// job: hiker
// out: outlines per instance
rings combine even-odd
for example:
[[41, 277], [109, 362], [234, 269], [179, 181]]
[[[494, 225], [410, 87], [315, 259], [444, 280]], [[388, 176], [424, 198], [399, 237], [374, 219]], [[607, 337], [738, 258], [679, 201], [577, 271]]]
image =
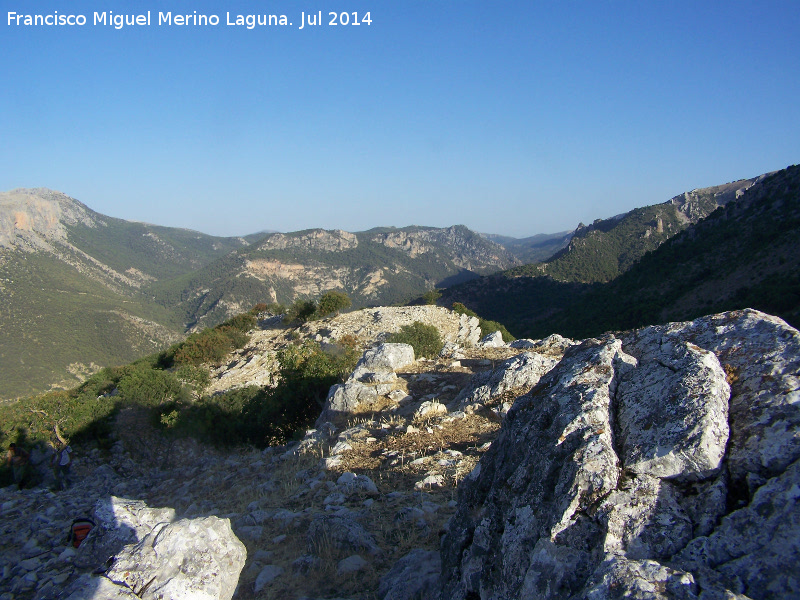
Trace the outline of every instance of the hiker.
[[10, 443], [7, 455], [7, 465], [11, 466], [13, 474], [14, 481], [17, 485], [19, 490], [23, 490], [25, 477], [27, 473], [27, 467], [30, 456], [28, 452], [14, 443]]
[[69, 483], [71, 483], [69, 476], [70, 468], [72, 460], [71, 455], [72, 449], [66, 442], [62, 442], [59, 446], [55, 446], [55, 452], [52, 458], [52, 464], [56, 482], [57, 489], [62, 490], [66, 490]]

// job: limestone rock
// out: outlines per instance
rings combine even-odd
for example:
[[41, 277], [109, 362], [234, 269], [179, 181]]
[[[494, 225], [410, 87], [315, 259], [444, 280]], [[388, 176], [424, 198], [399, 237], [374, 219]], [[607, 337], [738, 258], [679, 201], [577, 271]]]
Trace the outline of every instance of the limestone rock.
[[372, 496], [377, 496], [379, 492], [374, 482], [368, 476], [361, 474], [357, 475], [350, 472], [344, 472], [337, 480], [337, 488], [341, 489], [346, 494], [362, 494]]
[[433, 400], [434, 401], [426, 401], [420, 404], [420, 405], [415, 412], [414, 417], [415, 420], [420, 421], [438, 416], [447, 415], [447, 409], [445, 405], [437, 401]]
[[510, 348], [519, 349], [532, 349], [535, 345], [535, 341], [530, 339], [516, 339], [508, 344]]
[[414, 354], [413, 347], [407, 344], [385, 343], [367, 350], [357, 364], [355, 369], [346, 382], [331, 387], [321, 415], [317, 420], [317, 429], [326, 422], [342, 420], [361, 407], [369, 406], [377, 401], [379, 394], [375, 386], [365, 385], [362, 381], [386, 383], [396, 381], [394, 370], [400, 369], [414, 362]]
[[718, 470], [728, 439], [728, 404], [730, 388], [717, 358], [713, 353], [689, 343], [665, 343], [647, 345], [640, 343], [636, 347], [639, 364], [630, 381], [622, 379], [617, 394], [617, 416], [625, 466], [633, 472], [661, 477], [688, 476], [702, 478]]
[[354, 372], [352, 378], [357, 378], [366, 373], [378, 371], [395, 371], [413, 363], [415, 359], [413, 347], [409, 344], [393, 343], [383, 343], [374, 348], [367, 350], [357, 364]]
[[506, 345], [503, 340], [502, 335], [500, 331], [495, 331], [495, 332], [488, 334], [480, 340], [478, 346], [482, 348], [494, 348], [505, 347]]
[[443, 346], [438, 355], [440, 358], [461, 359], [465, 357], [461, 347], [454, 343], [447, 341]]
[[76, 566], [84, 568], [97, 568], [127, 545], [141, 540], [159, 523], [173, 521], [175, 514], [174, 509], [155, 509], [148, 506], [142, 501], [125, 499], [111, 496], [99, 500], [94, 507], [94, 518], [95, 526], [80, 546], [75, 562]]
[[128, 586], [142, 599], [153, 599], [170, 598], [174, 600], [188, 599], [231, 600], [246, 558], [246, 549], [233, 533], [228, 520], [215, 517], [206, 517], [198, 519], [186, 519], [171, 523], [158, 524], [140, 543], [128, 547], [120, 553], [106, 575], [111, 581]]
[[254, 586], [254, 591], [257, 595], [266, 587], [275, 579], [281, 575], [284, 571], [282, 567], [275, 565], [267, 565], [261, 569], [256, 579]]
[[741, 586], [741, 592], [753, 598], [777, 597], [782, 598], [797, 597], [800, 592], [800, 502], [800, 461], [795, 461], [783, 474], [771, 479], [757, 490], [749, 505], [729, 514], [710, 535], [694, 538], [677, 556], [676, 565], [699, 574], [698, 581], [704, 588], [721, 587], [708, 577], [710, 572], [721, 575], [720, 580], [734, 583], [736, 587]]
[[381, 579], [378, 591], [378, 597], [382, 600], [420, 600], [434, 597], [441, 563], [439, 552], [414, 549], [395, 563], [391, 570]]
[[348, 517], [335, 515], [328, 515], [320, 514], [315, 517], [310, 524], [307, 536], [308, 553], [317, 555], [325, 550], [328, 543], [338, 550], [357, 552], [365, 551], [373, 555], [382, 553], [374, 539], [359, 523]]
[[124, 585], [117, 584], [102, 576], [96, 577], [86, 574], [84, 574], [65, 589], [62, 595], [66, 600], [96, 600], [101, 597], [104, 600], [137, 600], [139, 597], [131, 589]]
[[378, 395], [374, 387], [367, 386], [357, 381], [348, 380], [345, 384], [338, 384], [331, 387], [322, 414], [318, 419], [317, 424], [321, 422], [338, 420], [343, 416], [349, 415], [359, 407], [373, 404], [377, 401]]
[[777, 318], [746, 309], [687, 322], [650, 327], [569, 347], [560, 363], [510, 409], [499, 436], [461, 486], [457, 510], [442, 541], [441, 600], [476, 598], [705, 598], [792, 598], [800, 596], [800, 427], [800, 334]]
[[479, 341], [481, 333], [481, 330], [479, 326], [479, 319], [476, 317], [472, 317], [462, 314], [459, 317], [459, 327], [457, 337], [457, 341], [466, 347], [473, 347], [477, 345]]
[[560, 356], [564, 354], [568, 348], [579, 343], [567, 338], [566, 338], [558, 334], [553, 334], [543, 339], [534, 341], [534, 345], [532, 349], [538, 353], [555, 356]]
[[587, 587], [584, 597], [594, 600], [611, 600], [621, 598], [646, 598], [654, 600], [696, 600], [698, 589], [691, 574], [670, 568], [651, 560], [630, 560], [620, 557], [614, 557], [600, 566]]
[[483, 405], [488, 403], [491, 399], [513, 389], [520, 389], [520, 393], [525, 392], [538, 383], [539, 379], [557, 364], [560, 358], [531, 353], [524, 353], [508, 359], [499, 364], [497, 368], [491, 371], [477, 372], [472, 378], [468, 386], [461, 391], [451, 404], [454, 409], [461, 410], [469, 406], [477, 404]]
[[337, 563], [337, 568], [336, 570], [338, 575], [347, 575], [359, 572], [368, 568], [369, 564], [364, 558], [356, 554], [341, 560]]

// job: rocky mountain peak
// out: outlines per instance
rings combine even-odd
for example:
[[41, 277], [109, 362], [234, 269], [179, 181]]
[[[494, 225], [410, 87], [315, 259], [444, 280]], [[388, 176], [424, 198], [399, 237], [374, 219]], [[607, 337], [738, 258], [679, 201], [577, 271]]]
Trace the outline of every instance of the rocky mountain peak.
[[64, 225], [82, 224], [92, 228], [101, 223], [94, 212], [80, 202], [62, 193], [45, 188], [32, 189], [19, 189], [0, 193], [0, 248], [18, 248], [23, 249], [48, 248], [53, 241], [65, 242], [67, 233]]
[[674, 197], [664, 204], [676, 206], [681, 217], [688, 223], [695, 223], [704, 218], [720, 206], [725, 206], [728, 202], [739, 199], [747, 190], [759, 184], [772, 173], [766, 173], [753, 178], [739, 180], [721, 185], [694, 189]]
[[278, 233], [270, 235], [259, 245], [259, 249], [264, 250], [287, 249], [287, 248], [314, 251], [337, 252], [358, 247], [358, 239], [355, 234], [341, 230], [334, 230], [314, 229], [306, 231], [289, 234]]

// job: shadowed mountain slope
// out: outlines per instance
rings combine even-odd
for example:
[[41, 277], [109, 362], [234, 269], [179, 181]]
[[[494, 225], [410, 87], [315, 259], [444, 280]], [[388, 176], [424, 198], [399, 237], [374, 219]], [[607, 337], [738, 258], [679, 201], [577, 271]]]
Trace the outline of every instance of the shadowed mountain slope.
[[[569, 267], [579, 266], [567, 250], [543, 266], [548, 276], [522, 275], [541, 265], [528, 266], [448, 290], [441, 302], [462, 301], [488, 317], [504, 322], [515, 335], [539, 337], [555, 331], [577, 337], [596, 335], [610, 329], [624, 329], [649, 323], [688, 319], [710, 312], [752, 307], [777, 314], [792, 323], [798, 323], [800, 282], [797, 275], [800, 247], [798, 174], [800, 167], [794, 166], [773, 174], [748, 181], [756, 182], [745, 191], [732, 190], [734, 183], [723, 190], [725, 203], [706, 218], [639, 257], [619, 254], [617, 264], [628, 269], [605, 285], [587, 269], [569, 278]], [[701, 214], [712, 204], [708, 201], [704, 207], [689, 204], [689, 219]], [[630, 212], [641, 222], [650, 208]], [[707, 201], [712, 197], [700, 190], [691, 194]], [[580, 237], [576, 234], [569, 248], [579, 248]], [[678, 205], [673, 198], [662, 210]]]

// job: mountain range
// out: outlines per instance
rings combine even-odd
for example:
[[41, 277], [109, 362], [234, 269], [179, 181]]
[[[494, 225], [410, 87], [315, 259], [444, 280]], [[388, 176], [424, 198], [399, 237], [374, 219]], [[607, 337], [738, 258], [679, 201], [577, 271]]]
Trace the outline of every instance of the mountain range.
[[542, 337], [554, 332], [581, 337], [653, 323], [694, 318], [710, 311], [752, 307], [778, 314], [793, 323], [798, 323], [797, 263], [800, 247], [798, 167], [793, 165], [782, 171], [681, 194], [662, 204], [636, 209], [628, 213], [577, 228], [567, 246], [544, 262], [518, 267], [445, 290], [439, 304], [463, 303], [485, 317], [503, 322], [517, 336]]
[[73, 198], [47, 189], [24, 189], [0, 194], [0, 295], [4, 308], [0, 321], [0, 398], [17, 397], [42, 391], [52, 385], [71, 386], [102, 365], [125, 363], [169, 345], [195, 330], [214, 325], [261, 302], [290, 303], [298, 298], [316, 298], [329, 289], [344, 290], [357, 306], [402, 303], [434, 287], [444, 287], [522, 263], [511, 252], [463, 226], [382, 228], [357, 233], [316, 229], [291, 233], [263, 232], [241, 237], [216, 237], [189, 230], [131, 222], [99, 214]]
[[331, 288], [347, 292], [356, 307], [405, 303], [436, 287], [443, 291], [438, 303], [448, 307], [459, 301], [484, 317], [505, 323], [515, 336], [541, 337], [555, 331], [579, 337], [671, 319], [686, 319], [711, 311], [754, 306], [797, 322], [797, 166], [780, 172], [687, 192], [664, 202], [577, 227], [574, 231], [518, 239], [474, 232], [463, 226], [379, 228], [357, 233], [317, 229], [289, 233], [265, 232], [239, 237], [216, 237], [193, 231], [127, 221], [99, 214], [73, 198], [47, 189], [17, 190], [0, 194], [0, 295], [4, 308], [0, 318], [0, 398], [21, 397], [56, 386], [71, 386], [104, 365], [126, 363], [182, 339], [187, 333], [215, 324], [260, 302], [292, 303], [297, 298], [315, 298]]

